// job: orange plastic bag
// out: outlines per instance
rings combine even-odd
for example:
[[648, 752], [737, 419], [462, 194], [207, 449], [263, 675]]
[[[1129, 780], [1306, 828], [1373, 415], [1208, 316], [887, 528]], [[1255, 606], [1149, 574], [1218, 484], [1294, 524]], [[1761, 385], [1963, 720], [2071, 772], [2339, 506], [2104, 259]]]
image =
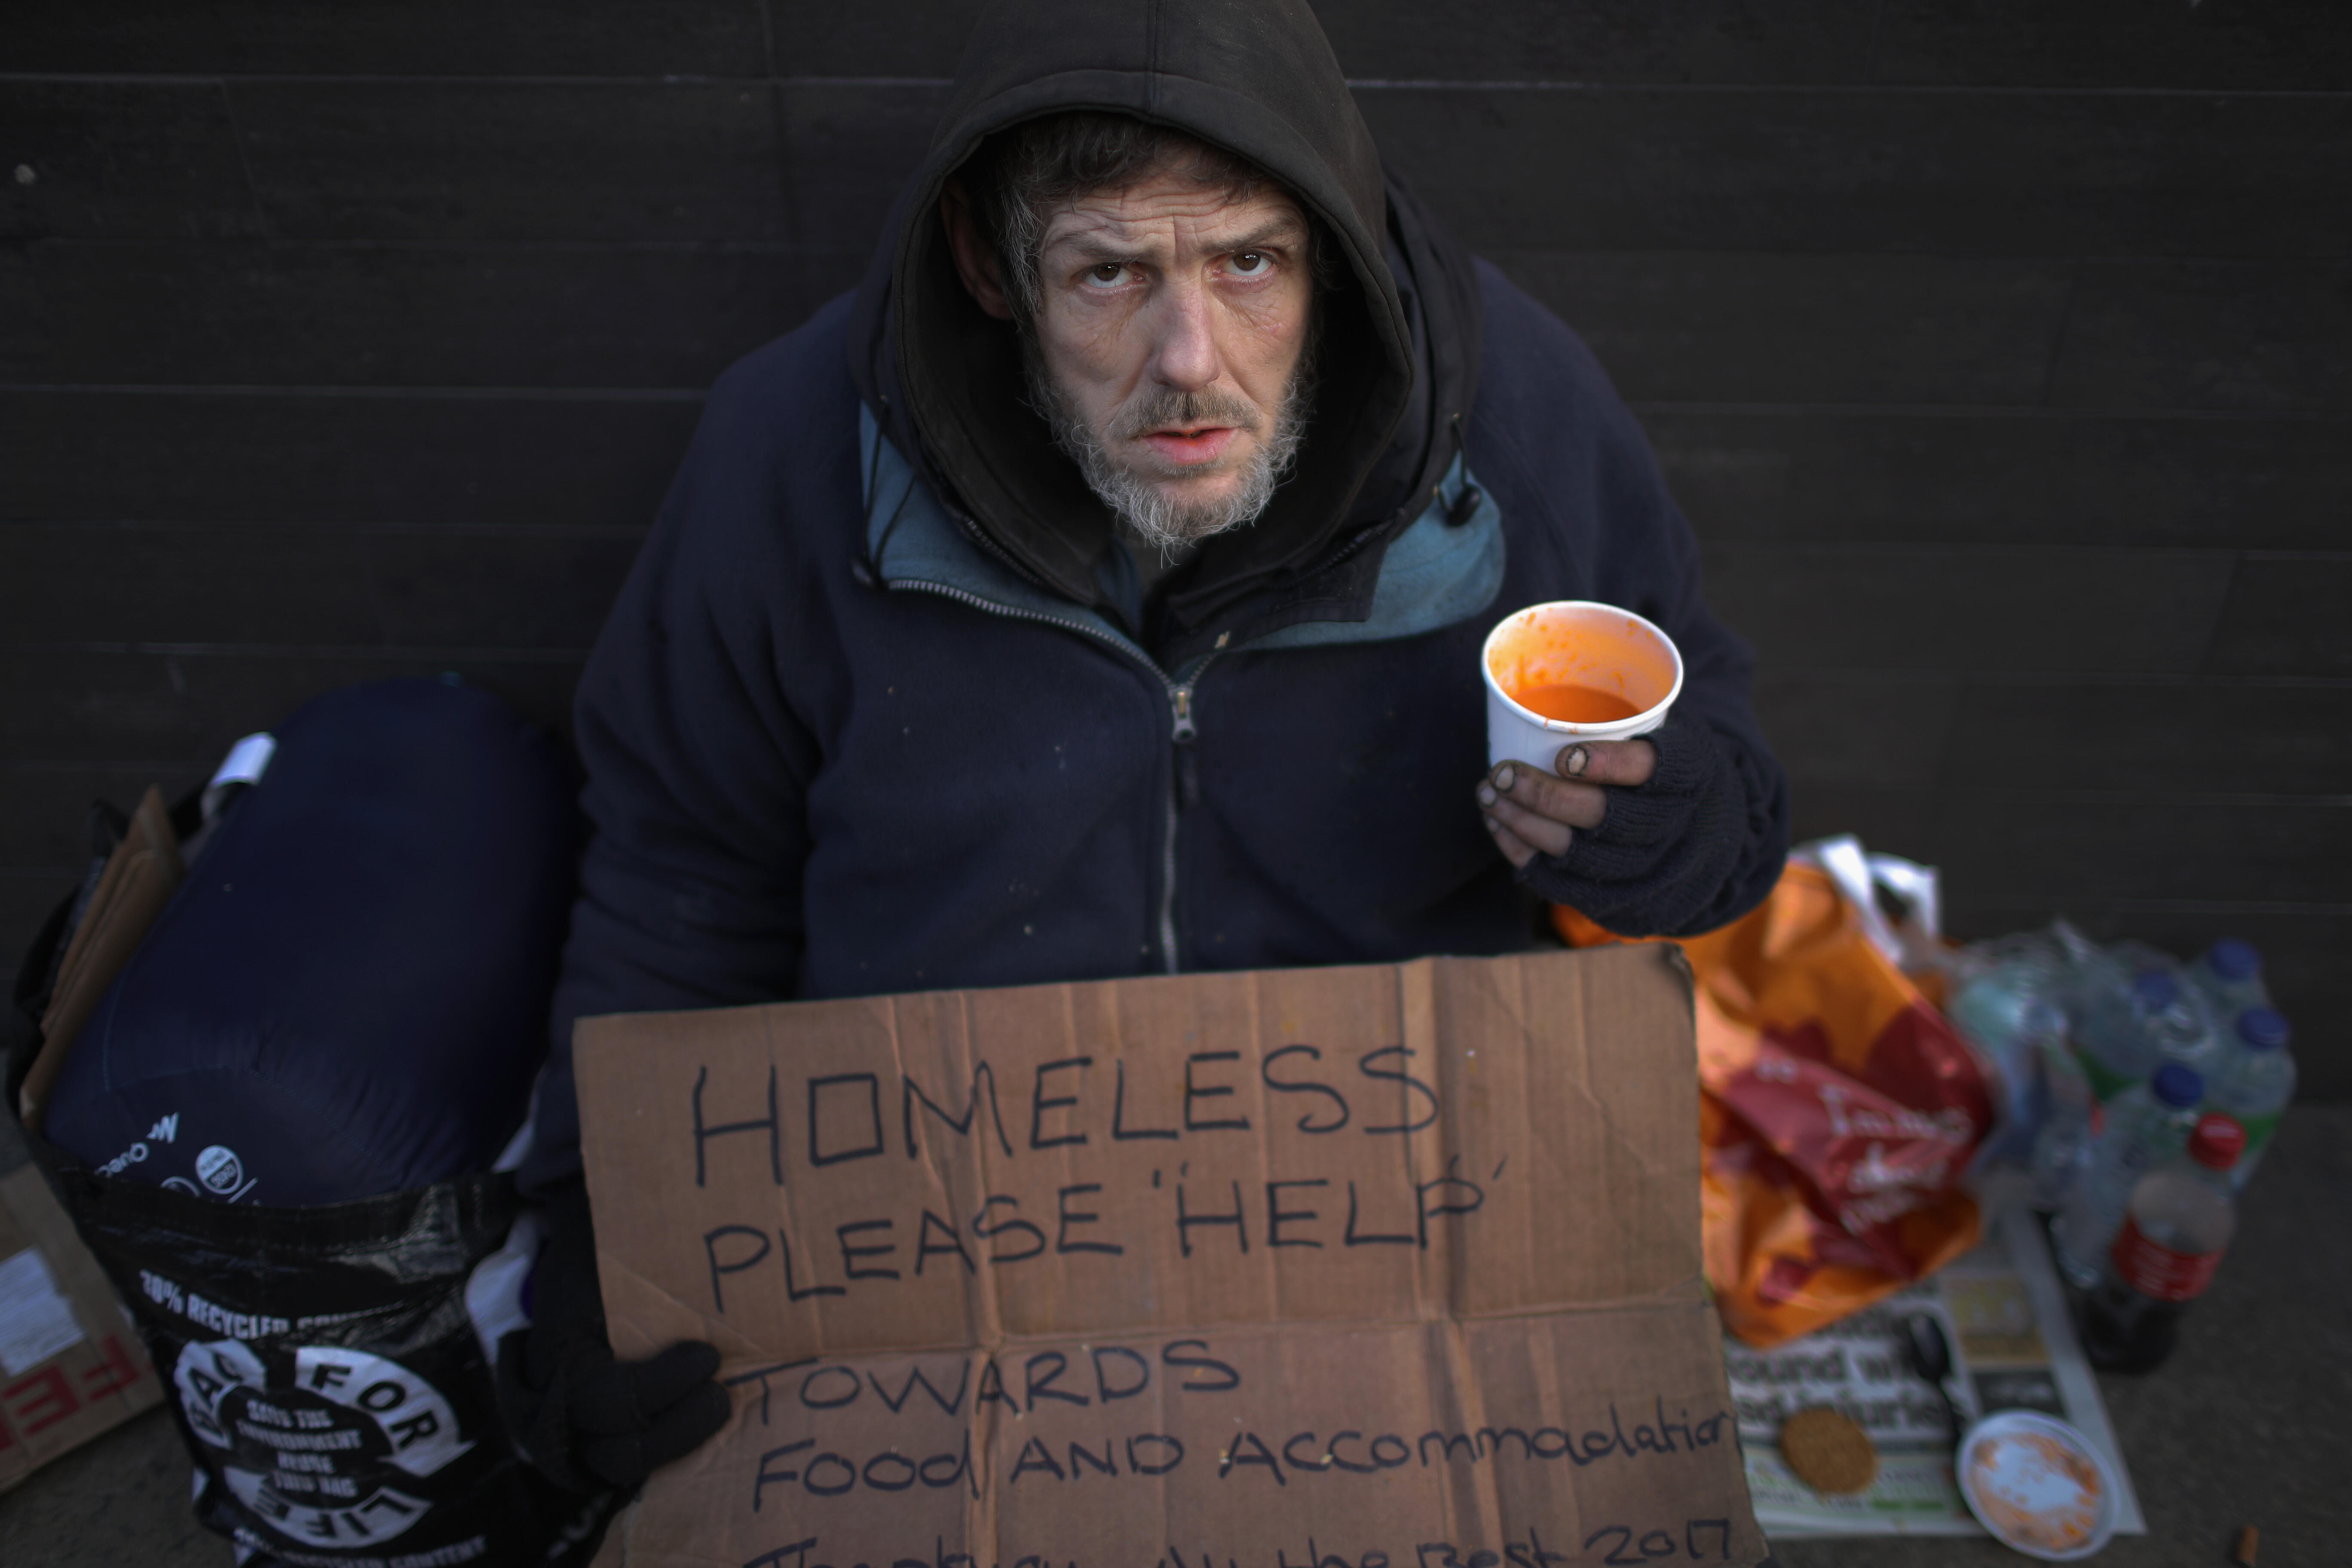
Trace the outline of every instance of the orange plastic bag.
[[[1958, 1184], [1992, 1121], [1992, 1091], [1979, 1059], [1912, 982], [1863, 932], [1838, 886], [1818, 868], [1792, 861], [1764, 904], [1725, 929], [1681, 942], [1695, 972], [1700, 1071], [1705, 1268], [1726, 1327], [1747, 1343], [1768, 1348], [1851, 1313], [1927, 1274], [1976, 1244], [1981, 1228], [1976, 1204]], [[1618, 940], [1572, 910], [1555, 909], [1553, 924], [1573, 947]]]

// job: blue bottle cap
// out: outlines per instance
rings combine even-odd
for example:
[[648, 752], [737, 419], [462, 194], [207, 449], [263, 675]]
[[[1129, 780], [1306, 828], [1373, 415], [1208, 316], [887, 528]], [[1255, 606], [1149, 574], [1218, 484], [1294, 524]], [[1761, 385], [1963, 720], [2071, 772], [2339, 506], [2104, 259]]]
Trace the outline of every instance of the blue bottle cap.
[[2201, 1075], [2184, 1064], [2170, 1061], [2160, 1067], [2150, 1080], [2151, 1092], [2158, 1101], [2173, 1109], [2185, 1110], [2194, 1107], [2203, 1099], [2204, 1086]]
[[2239, 939], [2226, 938], [2215, 942], [2208, 951], [2205, 961], [2212, 973], [2223, 981], [2235, 984], [2253, 979], [2261, 971], [2261, 960], [2257, 950], [2250, 943]]
[[2290, 1026], [2284, 1016], [2273, 1008], [2255, 1007], [2240, 1012], [2237, 1018], [2237, 1030], [2242, 1042], [2250, 1049], [2263, 1050], [2285, 1047], [2290, 1037]]
[[2180, 997], [2178, 984], [2168, 972], [2159, 969], [2147, 971], [2136, 975], [2132, 983], [2133, 991], [2144, 1008], [2154, 1011], [2163, 1011], [2175, 1005]]

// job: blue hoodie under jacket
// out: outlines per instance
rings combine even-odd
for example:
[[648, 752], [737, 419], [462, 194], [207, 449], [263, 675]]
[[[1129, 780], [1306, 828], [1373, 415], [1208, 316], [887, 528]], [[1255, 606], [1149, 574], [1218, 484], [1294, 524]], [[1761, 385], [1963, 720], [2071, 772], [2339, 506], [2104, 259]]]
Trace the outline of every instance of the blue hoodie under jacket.
[[[1473, 262], [1381, 169], [1310, 13], [1289, 5], [1087, 7], [1094, 30], [1024, 33], [1017, 6], [976, 33], [940, 132], [864, 285], [726, 373], [583, 679], [575, 715], [593, 832], [564, 959], [527, 1185], [578, 1172], [570, 1025], [583, 1015], [1137, 975], [1494, 953], [1531, 944], [1530, 892], [1629, 934], [1701, 931], [1745, 912], [1770, 889], [1786, 850], [1787, 788], [1751, 714], [1748, 654], [1702, 603], [1696, 545], [1633, 418], [1580, 340], [1489, 266]], [[940, 184], [1003, 124], [1065, 107], [1112, 109], [1184, 127], [1271, 168], [1300, 198], [1348, 263], [1323, 302], [1328, 363], [1299, 467], [1258, 524], [1212, 542], [1145, 599], [1108, 518], [1019, 396], [1017, 348], [955, 285], [934, 214]], [[1511, 608], [1570, 598], [1631, 607], [1674, 637], [1687, 671], [1650, 784], [1613, 791], [1606, 822], [1517, 877], [1485, 833], [1474, 794], [1486, 763], [1480, 643]]]

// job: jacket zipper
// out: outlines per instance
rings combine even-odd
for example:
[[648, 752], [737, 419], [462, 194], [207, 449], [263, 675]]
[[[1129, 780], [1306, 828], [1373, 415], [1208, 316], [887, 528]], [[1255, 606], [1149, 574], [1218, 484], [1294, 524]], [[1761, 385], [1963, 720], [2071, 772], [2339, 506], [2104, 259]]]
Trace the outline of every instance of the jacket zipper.
[[1162, 858], [1163, 887], [1158, 922], [1163, 971], [1172, 974], [1180, 972], [1175, 926], [1178, 835], [1178, 820], [1182, 805], [1182, 749], [1191, 747], [1199, 731], [1192, 712], [1193, 688], [1217, 655], [1213, 650], [1192, 666], [1183, 680], [1172, 679], [1134, 645], [1085, 623], [989, 600], [961, 588], [925, 580], [886, 581], [889, 591], [920, 591], [938, 595], [988, 614], [1059, 627], [1086, 637], [1117, 651], [1151, 671], [1167, 691], [1172, 715], [1171, 737], [1173, 745]]
[[1164, 973], [1180, 973], [1175, 912], [1178, 880], [1178, 839], [1180, 820], [1184, 805], [1186, 763], [1199, 731], [1192, 710], [1194, 687], [1216, 656], [1213, 652], [1198, 662], [1181, 683], [1170, 683], [1172, 715], [1172, 749], [1169, 806], [1164, 837], [1162, 893], [1159, 924]]

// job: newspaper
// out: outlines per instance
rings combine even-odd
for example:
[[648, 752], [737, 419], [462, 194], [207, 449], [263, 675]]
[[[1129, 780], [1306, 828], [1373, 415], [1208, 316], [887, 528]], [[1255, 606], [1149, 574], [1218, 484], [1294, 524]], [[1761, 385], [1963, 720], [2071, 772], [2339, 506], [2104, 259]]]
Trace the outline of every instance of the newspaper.
[[[1941, 1321], [1953, 1350], [1964, 1423], [2008, 1407], [2039, 1410], [2067, 1419], [2107, 1458], [2122, 1483], [2117, 1533], [2145, 1534], [2146, 1524], [2093, 1375], [2079, 1349], [2042, 1230], [2031, 1211], [2012, 1207], [1979, 1247], [1927, 1279], [1864, 1311], [1770, 1352], [1757, 1352], [1729, 1342], [1727, 1358], [1756, 1517], [1771, 1538], [1900, 1534], [1947, 1536], [1984, 1535], [1955, 1485], [1953, 1424], [1936, 1389], [1912, 1371], [1902, 1347], [1901, 1323], [1907, 1315], [1928, 1312]], [[1798, 1410], [1825, 1404], [1844, 1412], [1866, 1429], [1879, 1450], [1879, 1472], [1871, 1488], [1852, 1496], [1823, 1497], [1795, 1477], [1780, 1457], [1776, 1439], [1781, 1421]]]

